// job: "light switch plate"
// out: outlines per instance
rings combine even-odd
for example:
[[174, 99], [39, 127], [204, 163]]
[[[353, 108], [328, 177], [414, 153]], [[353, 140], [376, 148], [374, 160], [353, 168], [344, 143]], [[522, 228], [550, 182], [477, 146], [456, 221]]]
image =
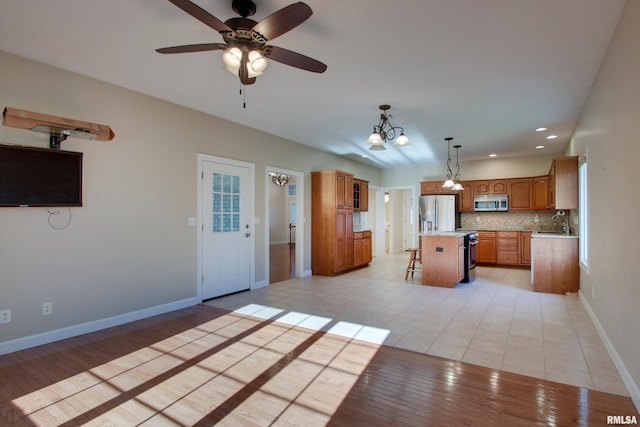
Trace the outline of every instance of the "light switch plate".
[[197, 225], [197, 221], [196, 217], [188, 217], [188, 225], [191, 226], [195, 227]]

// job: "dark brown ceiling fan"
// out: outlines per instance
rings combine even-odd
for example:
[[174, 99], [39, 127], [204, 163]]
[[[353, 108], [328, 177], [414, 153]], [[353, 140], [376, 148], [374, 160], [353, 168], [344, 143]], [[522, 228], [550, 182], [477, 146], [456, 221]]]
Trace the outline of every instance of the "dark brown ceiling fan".
[[251, 0], [232, 0], [232, 8], [240, 17], [231, 18], [223, 22], [199, 6], [188, 0], [168, 0], [173, 4], [218, 32], [222, 35], [225, 43], [209, 43], [177, 46], [155, 49], [159, 53], [166, 54], [196, 52], [218, 50], [224, 50], [223, 59], [225, 69], [238, 76], [243, 85], [255, 84], [256, 77], [262, 73], [267, 65], [267, 58], [284, 64], [305, 70], [320, 73], [324, 72], [328, 66], [316, 60], [296, 52], [267, 44], [267, 42], [293, 29], [309, 18], [313, 13], [310, 7], [304, 3], [298, 2], [285, 7], [258, 22], [248, 18], [256, 12], [256, 4]]

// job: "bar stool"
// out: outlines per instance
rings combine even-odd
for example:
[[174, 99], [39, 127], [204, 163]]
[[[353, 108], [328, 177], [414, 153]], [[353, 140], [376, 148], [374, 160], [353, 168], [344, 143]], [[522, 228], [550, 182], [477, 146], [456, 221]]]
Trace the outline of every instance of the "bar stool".
[[420, 255], [421, 249], [419, 248], [411, 248], [406, 250], [410, 253], [410, 259], [407, 268], [406, 267], [405, 281], [407, 280], [410, 272], [413, 279], [415, 270], [419, 270], [420, 268], [416, 266], [416, 261], [421, 263], [421, 259]]

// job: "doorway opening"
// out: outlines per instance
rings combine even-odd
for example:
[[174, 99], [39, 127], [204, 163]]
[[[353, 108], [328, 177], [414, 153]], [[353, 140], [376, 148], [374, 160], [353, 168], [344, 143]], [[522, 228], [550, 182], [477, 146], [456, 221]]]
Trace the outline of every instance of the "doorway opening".
[[[302, 240], [304, 223], [300, 221], [302, 217], [303, 199], [302, 193], [304, 186], [304, 175], [300, 172], [286, 170], [277, 168], [266, 167], [266, 182], [267, 210], [266, 217], [268, 222], [266, 243], [268, 256], [267, 265], [267, 276], [271, 284], [302, 276], [303, 244]], [[279, 175], [279, 179], [271, 179], [274, 174]], [[287, 175], [283, 180], [282, 175]]]

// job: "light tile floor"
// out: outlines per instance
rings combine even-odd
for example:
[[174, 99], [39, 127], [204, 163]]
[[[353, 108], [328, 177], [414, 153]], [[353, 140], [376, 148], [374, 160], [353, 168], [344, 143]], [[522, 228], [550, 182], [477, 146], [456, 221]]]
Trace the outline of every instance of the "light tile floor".
[[334, 277], [313, 276], [276, 283], [264, 288], [207, 301], [206, 304], [232, 310], [250, 303], [261, 304], [287, 310], [309, 313], [386, 329], [391, 331], [383, 344], [534, 377], [626, 396], [629, 395], [595, 328], [578, 297], [532, 292], [529, 270], [485, 267], [478, 267], [476, 280], [468, 284], [458, 284], [454, 289], [421, 286], [421, 273], [417, 270], [413, 279], [403, 280], [409, 255], [402, 253], [375, 258], [367, 268]]

